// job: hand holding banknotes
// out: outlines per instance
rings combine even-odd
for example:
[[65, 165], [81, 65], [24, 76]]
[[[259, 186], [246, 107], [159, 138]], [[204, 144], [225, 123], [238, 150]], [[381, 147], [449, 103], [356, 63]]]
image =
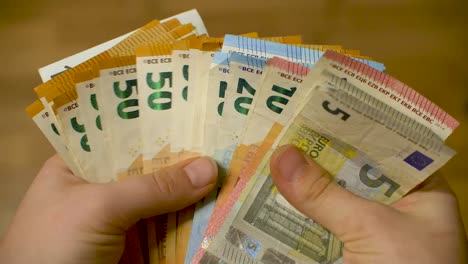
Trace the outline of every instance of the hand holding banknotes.
[[197, 158], [187, 160], [152, 174], [127, 179], [117, 183], [107, 184], [89, 184], [72, 174], [60, 157], [54, 155], [44, 166], [37, 176], [22, 202], [10, 227], [0, 245], [0, 263], [107, 263], [117, 263], [123, 252], [125, 239], [125, 231], [141, 219], [182, 209], [205, 196], [215, 185], [217, 177], [217, 168], [210, 158]]
[[345, 264], [390, 263], [422, 263], [426, 264], [449, 263], [466, 263], [466, 238], [458, 210], [456, 198], [443, 178], [439, 176], [434, 176], [427, 181], [418, 189], [389, 206], [366, 200], [351, 193], [338, 185], [328, 174], [309, 158], [297, 151], [294, 147], [287, 145], [277, 150], [273, 156], [270, 164], [272, 176], [278, 189], [290, 203], [304, 214], [320, 223], [336, 235], [344, 244], [343, 260]]
[[[0, 258], [2, 263], [96, 263], [116, 263], [122, 254], [126, 230], [139, 219], [180, 209], [201, 198], [214, 186], [217, 172], [210, 159], [202, 158], [187, 160], [151, 175], [129, 179], [118, 183], [103, 185], [88, 184], [71, 173], [60, 158], [56, 156], [50, 159], [38, 175], [22, 203], [13, 222], [2, 243]], [[329, 179], [326, 173], [313, 162], [298, 152], [292, 147], [286, 146], [277, 151], [271, 160], [271, 171], [278, 188], [289, 201], [302, 212], [321, 223], [335, 233], [345, 243], [344, 263], [463, 263], [466, 259], [466, 243], [456, 201], [447, 184], [439, 177], [434, 177], [422, 187], [389, 207], [365, 200], [346, 191]]]

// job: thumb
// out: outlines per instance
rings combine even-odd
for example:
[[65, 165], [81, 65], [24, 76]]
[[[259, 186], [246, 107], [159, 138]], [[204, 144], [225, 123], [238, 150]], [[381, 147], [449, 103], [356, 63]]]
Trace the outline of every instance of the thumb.
[[299, 151], [293, 145], [287, 145], [281, 147], [274, 153], [270, 162], [270, 168], [272, 177], [278, 189], [281, 193], [288, 201], [292, 205], [307, 216], [321, 224], [341, 239], [348, 233], [358, 231], [364, 228], [363, 223], [357, 214], [361, 215], [368, 211], [374, 203], [357, 196], [346, 190], [337, 184], [328, 173], [308, 157]]
[[139, 220], [144, 218], [148, 218], [153, 216], [175, 211], [182, 209], [204, 197], [216, 184], [217, 178], [217, 167], [215, 162], [211, 159], [207, 157], [201, 157], [187, 160], [150, 174], [130, 178], [103, 187], [105, 195], [105, 200], [108, 205], [103, 207], [108, 209], [107, 216], [114, 221], [120, 222], [123, 228], [128, 228]]

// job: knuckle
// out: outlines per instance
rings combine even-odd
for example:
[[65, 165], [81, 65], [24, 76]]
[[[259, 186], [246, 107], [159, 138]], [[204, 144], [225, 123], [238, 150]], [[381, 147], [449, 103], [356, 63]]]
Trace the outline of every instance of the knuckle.
[[326, 195], [333, 186], [333, 180], [325, 174], [323, 174], [314, 181], [311, 184], [308, 189], [307, 189], [303, 198], [304, 201], [313, 202], [319, 202], [319, 203], [324, 200]]
[[176, 180], [179, 173], [176, 169], [176, 171], [171, 171], [163, 169], [151, 175], [152, 183], [152, 188], [154, 188], [156, 192], [171, 195], [175, 194], [177, 190], [177, 180]]
[[52, 156], [46, 160], [43, 167], [46, 168], [56, 167], [57, 165], [61, 160], [61, 159], [58, 154], [56, 154]]
[[52, 177], [50, 176], [58, 175], [62, 176], [64, 173], [64, 171], [60, 170], [61, 159], [58, 155], [54, 155], [46, 160], [39, 171], [39, 172], [36, 177], [38, 179], [46, 179]]
[[459, 210], [460, 206], [459, 202], [455, 193], [452, 193], [454, 192], [450, 190], [445, 193], [441, 193], [440, 196], [439, 200], [434, 203], [435, 204], [436, 203], [440, 204], [441, 209], [442, 208], [445, 208], [445, 210], [455, 211], [455, 212]]
[[459, 202], [455, 193], [452, 189], [448, 189], [446, 193], [446, 198], [448, 203], [453, 204], [458, 206]]

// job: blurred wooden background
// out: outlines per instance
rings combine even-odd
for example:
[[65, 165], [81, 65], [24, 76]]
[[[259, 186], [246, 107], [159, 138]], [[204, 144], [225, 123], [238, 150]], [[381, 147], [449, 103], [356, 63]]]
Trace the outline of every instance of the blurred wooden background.
[[24, 108], [35, 99], [32, 88], [41, 82], [37, 72], [38, 68], [137, 28], [153, 18], [163, 18], [193, 8], [199, 9], [211, 36], [221, 36], [226, 33], [240, 33], [258, 31], [262, 36], [303, 34], [305, 42], [317, 44], [340, 44], [350, 49], [359, 49], [364, 53], [386, 64], [388, 72], [410, 85], [458, 119], [462, 124], [448, 140], [449, 145], [458, 150], [458, 155], [441, 169], [458, 195], [465, 222], [468, 223], [468, 181], [465, 174], [468, 170], [468, 90], [466, 77], [468, 72], [466, 64], [468, 43], [467, 30], [468, 21], [466, 0], [437, 1], [433, 0], [288, 0], [223, 1], [155, 0], [82, 0], [78, 1], [62, 0], [2, 0], [0, 11], [0, 110], [3, 114], [0, 135], [0, 236], [4, 231], [28, 186], [45, 160], [54, 153], [52, 148], [24, 112]]

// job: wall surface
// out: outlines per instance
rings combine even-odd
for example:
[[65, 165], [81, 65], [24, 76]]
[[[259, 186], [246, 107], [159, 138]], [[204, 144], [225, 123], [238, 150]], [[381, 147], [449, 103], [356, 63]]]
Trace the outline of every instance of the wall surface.
[[458, 155], [443, 168], [442, 172], [458, 195], [465, 222], [468, 221], [468, 181], [466, 173], [468, 169], [468, 102], [467, 71], [467, 30], [466, 1], [448, 0], [443, 2], [432, 0], [398, 0], [394, 1], [356, 0], [291, 0], [219, 1], [207, 0], [203, 1], [109, 0], [94, 1], [90, 0], [71, 1], [45, 0], [30, 1], [22, 0], [2, 0], [0, 11], [0, 107], [1, 117], [0, 142], [0, 236], [5, 230], [26, 190], [44, 161], [53, 154], [53, 149], [25, 113], [24, 108], [36, 98], [31, 88], [40, 83], [38, 68], [137, 28], [153, 18], [162, 18], [196, 7], [204, 19], [211, 36], [221, 36], [226, 33], [240, 33], [257, 31], [263, 36], [302, 34], [306, 43], [323, 44], [340, 44], [350, 49], [360, 49], [362, 53], [385, 63], [389, 73], [402, 80], [436, 103], [459, 120], [462, 124], [448, 140], [448, 144], [458, 151]]

